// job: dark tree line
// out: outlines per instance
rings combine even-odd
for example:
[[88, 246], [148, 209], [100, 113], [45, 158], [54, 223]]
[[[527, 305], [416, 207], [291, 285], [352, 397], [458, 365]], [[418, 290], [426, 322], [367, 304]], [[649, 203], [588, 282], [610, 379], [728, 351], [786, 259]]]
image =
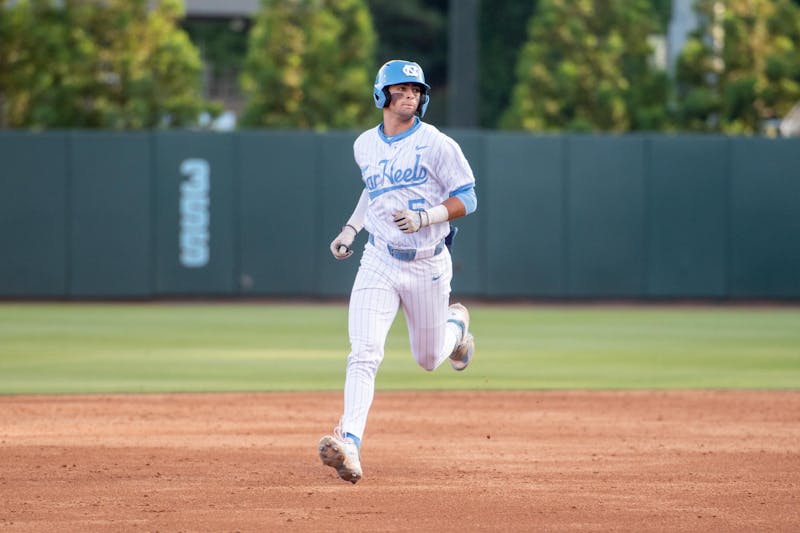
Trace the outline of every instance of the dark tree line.
[[[61, 127], [127, 129], [199, 126], [199, 115], [217, 112], [222, 106], [203, 97], [213, 80], [224, 79], [243, 103], [235, 110], [246, 127], [358, 128], [377, 119], [370, 99], [371, 85], [378, 66], [390, 58], [407, 58], [420, 62], [434, 91], [427, 119], [443, 126], [448, 90], [448, 11], [450, 0], [300, 0], [296, 2], [262, 0], [260, 11], [247, 21], [186, 20], [182, 0], [0, 0], [0, 128], [46, 128]], [[479, 5], [478, 99], [480, 127], [541, 131], [717, 131], [746, 134], [759, 132], [765, 122], [784, 115], [800, 98], [800, 0], [697, 0], [700, 25], [689, 39], [672, 78], [653, 61], [653, 35], [666, 34], [672, 4], [671, 0], [482, 0]]]

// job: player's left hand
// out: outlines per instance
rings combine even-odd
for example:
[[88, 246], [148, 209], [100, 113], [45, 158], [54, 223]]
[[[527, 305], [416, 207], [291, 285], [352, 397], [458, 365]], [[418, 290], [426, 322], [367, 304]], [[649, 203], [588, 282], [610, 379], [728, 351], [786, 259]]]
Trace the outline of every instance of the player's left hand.
[[392, 214], [394, 222], [400, 231], [409, 234], [417, 232], [422, 226], [422, 216], [420, 211], [403, 210], [401, 211], [397, 211]]
[[330, 250], [333, 256], [338, 260], [343, 260], [348, 258], [353, 254], [352, 247], [356, 234], [356, 230], [351, 226], [347, 225], [344, 226], [339, 234], [330, 244]]

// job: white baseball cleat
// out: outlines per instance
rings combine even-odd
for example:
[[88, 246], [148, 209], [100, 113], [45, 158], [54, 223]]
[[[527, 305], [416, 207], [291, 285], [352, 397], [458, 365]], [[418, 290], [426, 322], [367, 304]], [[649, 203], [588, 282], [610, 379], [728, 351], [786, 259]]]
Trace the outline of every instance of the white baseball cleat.
[[320, 458], [325, 465], [333, 467], [337, 472], [341, 479], [355, 484], [362, 478], [362, 471], [358, 448], [353, 440], [344, 436], [341, 431], [340, 427], [336, 427], [332, 436], [328, 435], [321, 438], [318, 446]]
[[461, 327], [462, 333], [461, 337], [454, 347], [453, 352], [449, 355], [451, 365], [454, 370], [461, 371], [465, 369], [469, 364], [474, 352], [474, 340], [473, 336], [469, 331], [469, 313], [466, 307], [460, 303], [456, 303], [449, 306], [449, 315], [448, 322], [452, 322]]

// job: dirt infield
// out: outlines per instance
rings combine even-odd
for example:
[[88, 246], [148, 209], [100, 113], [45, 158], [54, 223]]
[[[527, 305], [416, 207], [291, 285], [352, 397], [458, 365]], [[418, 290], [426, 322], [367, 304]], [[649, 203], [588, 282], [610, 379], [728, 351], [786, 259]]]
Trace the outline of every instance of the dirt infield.
[[335, 424], [341, 405], [340, 393], [304, 393], [63, 396], [0, 396], [0, 531], [459, 531], [800, 531], [800, 391], [592, 392], [377, 392], [362, 453], [365, 478], [355, 486], [340, 480], [316, 457], [316, 441]]

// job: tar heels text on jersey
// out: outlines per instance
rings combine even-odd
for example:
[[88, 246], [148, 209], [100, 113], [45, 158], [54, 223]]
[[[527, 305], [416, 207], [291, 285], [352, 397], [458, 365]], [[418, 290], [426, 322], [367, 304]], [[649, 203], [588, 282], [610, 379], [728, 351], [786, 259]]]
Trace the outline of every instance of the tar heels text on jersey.
[[390, 191], [402, 188], [411, 187], [426, 183], [428, 179], [427, 169], [420, 165], [421, 154], [417, 154], [413, 167], [403, 168], [394, 168], [395, 161], [386, 159], [379, 161], [378, 165], [380, 172], [364, 177], [364, 182], [371, 199]]

